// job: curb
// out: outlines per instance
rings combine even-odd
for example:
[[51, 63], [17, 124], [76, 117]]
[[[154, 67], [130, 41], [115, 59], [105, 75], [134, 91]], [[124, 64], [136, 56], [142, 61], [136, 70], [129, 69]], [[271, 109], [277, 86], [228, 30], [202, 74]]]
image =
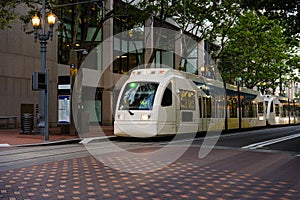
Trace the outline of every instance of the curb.
[[25, 147], [38, 146], [55, 145], [69, 144], [78, 143], [83, 139], [79, 138], [73, 138], [75, 139], [61, 140], [48, 142], [36, 143], [26, 144], [14, 145], [10, 145], [10, 147]]
[[112, 139], [117, 137], [115, 136], [104, 136], [102, 137], [84, 138], [78, 138], [63, 140], [53, 141], [49, 142], [35, 143], [28, 144], [12, 145], [8, 145], [5, 147], [24, 147], [41, 146], [59, 145], [69, 144], [73, 144], [77, 143], [85, 145], [86, 144], [87, 144], [94, 141], [93, 140], [101, 141], [103, 140], [107, 140]]

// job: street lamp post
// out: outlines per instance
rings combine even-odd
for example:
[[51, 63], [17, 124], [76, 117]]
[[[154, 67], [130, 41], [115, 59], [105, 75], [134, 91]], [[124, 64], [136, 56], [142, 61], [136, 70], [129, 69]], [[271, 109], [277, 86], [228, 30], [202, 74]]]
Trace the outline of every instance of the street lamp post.
[[[48, 94], [49, 90], [49, 72], [48, 68], [46, 71], [46, 60], [47, 42], [50, 38], [52, 41], [53, 33], [53, 29], [55, 22], [55, 18], [54, 14], [50, 13], [47, 18], [48, 18], [49, 30], [50, 31], [46, 32], [45, 27], [46, 2], [46, 0], [43, 0], [42, 5], [41, 19], [36, 15], [32, 18], [32, 22], [34, 29], [34, 38], [36, 43], [38, 39], [40, 43], [41, 63], [41, 72], [45, 74], [46, 89], [42, 90], [41, 93], [40, 103], [41, 105], [41, 113], [40, 111], [41, 117], [38, 126], [40, 128], [41, 133], [44, 133], [45, 137], [45, 141], [49, 141], [49, 125], [48, 120], [49, 102], [49, 98]], [[41, 23], [41, 33], [38, 32], [38, 28]]]

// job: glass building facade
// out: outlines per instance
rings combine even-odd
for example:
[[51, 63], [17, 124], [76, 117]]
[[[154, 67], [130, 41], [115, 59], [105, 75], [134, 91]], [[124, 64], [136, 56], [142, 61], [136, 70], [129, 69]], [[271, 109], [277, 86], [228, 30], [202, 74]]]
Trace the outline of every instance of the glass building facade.
[[[183, 37], [179, 28], [171, 24], [165, 23], [161, 24], [159, 20], [155, 18], [151, 19], [151, 23], [143, 22], [135, 22], [134, 17], [130, 16], [130, 9], [135, 9], [118, 0], [105, 1], [105, 16], [102, 12], [101, 6], [94, 3], [83, 4], [79, 13], [77, 6], [71, 6], [61, 9], [57, 14], [60, 20], [58, 31], [58, 64], [69, 65], [74, 64], [78, 69], [84, 61], [86, 66], [89, 61], [84, 60], [88, 56], [82, 53], [88, 51], [89, 54], [95, 54], [96, 65], [94, 59], [88, 69], [99, 70], [106, 70], [107, 63], [103, 60], [109, 58], [113, 60], [109, 67], [110, 80], [117, 80], [121, 75], [128, 74], [132, 69], [139, 68], [144, 68], [146, 64], [152, 63], [151, 67], [159, 68], [166, 67], [183, 70], [191, 73], [198, 74], [199, 58], [199, 45], [195, 40]], [[112, 105], [109, 102], [115, 102], [116, 95], [114, 95], [112, 90], [99, 85], [94, 87], [88, 86], [83, 86], [82, 91], [84, 110], [90, 113], [89, 120], [90, 123], [97, 122], [102, 124], [103, 120], [113, 124], [113, 117], [105, 120], [104, 114], [112, 113], [112, 111], [107, 112], [105, 109], [111, 109]], [[147, 37], [145, 29], [150, 27], [161, 28], [167, 31], [152, 32], [154, 38], [159, 39], [159, 45], [155, 47], [156, 41], [151, 41], [153, 48], [150, 53], [147, 50]], [[109, 37], [113, 38], [109, 48], [99, 45]], [[120, 9], [124, 12], [120, 14], [113, 13]], [[96, 51], [92, 50], [97, 47]]]

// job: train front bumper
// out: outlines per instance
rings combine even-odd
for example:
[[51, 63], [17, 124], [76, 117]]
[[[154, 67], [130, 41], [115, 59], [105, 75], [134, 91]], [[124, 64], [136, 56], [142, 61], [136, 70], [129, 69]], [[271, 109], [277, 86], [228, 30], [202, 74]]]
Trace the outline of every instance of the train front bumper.
[[115, 121], [114, 124], [114, 133], [116, 136], [133, 137], [145, 138], [149, 137], [153, 137], [157, 136], [158, 132], [158, 127], [157, 122], [153, 121], [130, 121], [124, 120], [122, 121]]

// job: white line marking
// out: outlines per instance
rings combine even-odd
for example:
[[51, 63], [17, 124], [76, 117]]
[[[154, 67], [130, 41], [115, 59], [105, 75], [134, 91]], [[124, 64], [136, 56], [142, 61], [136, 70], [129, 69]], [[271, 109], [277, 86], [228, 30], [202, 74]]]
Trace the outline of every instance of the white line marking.
[[7, 144], [0, 144], [0, 147], [9, 147], [11, 145]]
[[247, 149], [255, 149], [270, 145], [272, 144], [281, 142], [292, 139], [299, 137], [300, 137], [300, 133], [292, 135], [291, 135], [279, 138], [277, 138], [270, 140], [265, 141], [257, 143], [256, 143], [242, 147], [242, 148]]
[[104, 137], [99, 137], [85, 138], [78, 143], [83, 144], [87, 144], [93, 141], [94, 140], [96, 140], [101, 139], [99, 140], [103, 139], [107, 139], [115, 137], [116, 136], [102, 136]]

